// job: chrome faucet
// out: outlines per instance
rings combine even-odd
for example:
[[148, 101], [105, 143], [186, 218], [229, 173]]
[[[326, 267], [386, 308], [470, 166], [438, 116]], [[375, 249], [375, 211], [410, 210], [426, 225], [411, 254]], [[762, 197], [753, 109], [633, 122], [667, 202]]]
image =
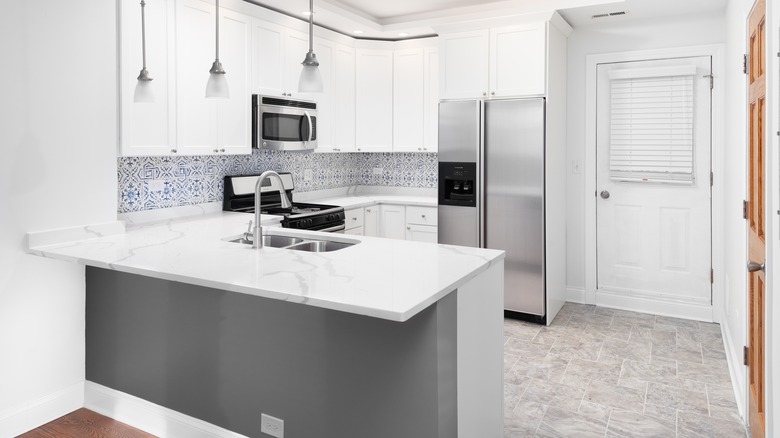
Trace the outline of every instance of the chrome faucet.
[[283, 182], [278, 173], [272, 170], [267, 170], [260, 175], [256, 182], [255, 189], [255, 225], [253, 239], [253, 248], [263, 248], [262, 237], [261, 214], [261, 203], [262, 183], [266, 178], [271, 177], [275, 179], [278, 183], [281, 200], [281, 206], [284, 208], [291, 208], [291, 203], [286, 194]]

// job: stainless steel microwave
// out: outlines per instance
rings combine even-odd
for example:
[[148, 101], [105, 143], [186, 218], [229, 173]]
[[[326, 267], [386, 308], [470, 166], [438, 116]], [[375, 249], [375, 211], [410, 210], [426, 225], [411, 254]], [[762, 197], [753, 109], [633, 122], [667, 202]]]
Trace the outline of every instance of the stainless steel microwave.
[[252, 94], [252, 130], [253, 146], [261, 149], [284, 150], [312, 150], [317, 148], [317, 105], [315, 101], [301, 100], [254, 94]]

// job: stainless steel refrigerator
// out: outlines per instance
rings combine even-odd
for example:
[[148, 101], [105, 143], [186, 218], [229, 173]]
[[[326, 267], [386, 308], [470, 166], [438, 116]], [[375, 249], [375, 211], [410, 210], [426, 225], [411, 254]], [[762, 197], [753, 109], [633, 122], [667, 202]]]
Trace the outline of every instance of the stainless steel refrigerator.
[[545, 288], [545, 100], [541, 98], [527, 99], [442, 101], [439, 106], [439, 160], [438, 203], [439, 243], [505, 250], [504, 306], [511, 314], [544, 323], [546, 311]]

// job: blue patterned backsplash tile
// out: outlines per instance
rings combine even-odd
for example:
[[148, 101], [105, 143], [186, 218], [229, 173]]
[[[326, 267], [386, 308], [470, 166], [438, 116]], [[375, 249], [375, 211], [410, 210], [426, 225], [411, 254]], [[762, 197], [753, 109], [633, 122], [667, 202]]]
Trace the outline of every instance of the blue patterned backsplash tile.
[[[296, 192], [303, 192], [344, 187], [356, 185], [431, 188], [437, 187], [437, 153], [313, 153], [254, 150], [251, 155], [179, 156], [151, 157], [118, 157], [118, 212], [122, 213], [212, 202], [221, 202], [223, 198], [223, 179], [225, 175], [258, 174], [266, 170], [284, 171], [293, 173]], [[305, 169], [312, 169], [313, 177], [309, 182], [304, 180]], [[374, 168], [382, 168], [381, 174], [374, 174]]]

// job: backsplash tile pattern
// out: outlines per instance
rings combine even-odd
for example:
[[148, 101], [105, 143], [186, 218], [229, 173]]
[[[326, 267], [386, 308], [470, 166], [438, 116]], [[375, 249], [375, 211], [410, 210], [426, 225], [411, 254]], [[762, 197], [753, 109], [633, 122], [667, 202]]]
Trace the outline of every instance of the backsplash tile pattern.
[[[118, 212], [122, 213], [210, 202], [221, 202], [223, 197], [223, 179], [225, 175], [258, 174], [265, 170], [287, 171], [293, 173], [296, 193], [358, 185], [433, 188], [437, 186], [437, 153], [315, 153], [254, 150], [251, 155], [177, 156], [153, 157], [118, 157]], [[314, 177], [308, 181], [304, 180], [304, 169], [311, 169]], [[374, 173], [377, 168], [383, 169], [380, 173]]]

